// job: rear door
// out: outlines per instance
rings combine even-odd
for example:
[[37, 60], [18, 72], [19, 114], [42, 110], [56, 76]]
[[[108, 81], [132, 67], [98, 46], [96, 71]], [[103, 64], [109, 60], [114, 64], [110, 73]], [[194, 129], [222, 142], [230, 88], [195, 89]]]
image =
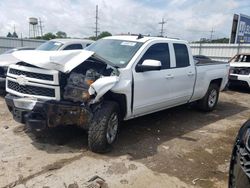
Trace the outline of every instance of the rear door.
[[191, 98], [193, 91], [195, 80], [195, 68], [189, 55], [190, 53], [186, 45], [187, 44], [179, 43], [172, 43], [170, 46], [171, 51], [173, 59], [171, 60], [174, 62], [172, 67], [171, 68], [171, 72], [172, 78], [167, 85], [171, 88], [168, 94], [169, 96], [169, 103], [167, 103], [171, 106], [175, 106], [179, 104], [183, 104], [187, 102]]

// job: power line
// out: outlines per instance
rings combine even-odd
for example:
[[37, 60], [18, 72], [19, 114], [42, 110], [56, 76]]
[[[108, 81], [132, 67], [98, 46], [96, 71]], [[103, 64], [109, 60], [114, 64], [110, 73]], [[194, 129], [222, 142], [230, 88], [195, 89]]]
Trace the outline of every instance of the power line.
[[163, 37], [164, 31], [164, 24], [167, 22], [163, 20], [165, 19], [163, 18], [162, 17], [162, 21], [157, 24], [160, 24], [161, 26], [160, 36]]
[[215, 33], [215, 30], [213, 28], [213, 26], [210, 32], [210, 41], [212, 41], [213, 37], [213, 33]]

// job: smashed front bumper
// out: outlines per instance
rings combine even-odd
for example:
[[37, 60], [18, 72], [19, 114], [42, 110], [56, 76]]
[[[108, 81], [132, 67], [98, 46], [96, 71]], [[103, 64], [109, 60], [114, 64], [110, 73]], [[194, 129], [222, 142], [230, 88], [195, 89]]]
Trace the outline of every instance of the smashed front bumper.
[[22, 98], [18, 97], [8, 94], [5, 98], [5, 100], [10, 112], [12, 113], [14, 119], [18, 122], [25, 124], [30, 127], [34, 129], [40, 129], [38, 130], [44, 129], [48, 127], [55, 127], [61, 125], [75, 125], [80, 127], [84, 129], [88, 129], [89, 123], [92, 117], [92, 113], [87, 107], [83, 107], [76, 103], [69, 102], [63, 101], [39, 101], [35, 99], [27, 98]]
[[244, 86], [246, 87], [250, 87], [250, 74], [248, 75], [231, 74], [230, 74], [229, 78], [229, 82], [235, 85]]

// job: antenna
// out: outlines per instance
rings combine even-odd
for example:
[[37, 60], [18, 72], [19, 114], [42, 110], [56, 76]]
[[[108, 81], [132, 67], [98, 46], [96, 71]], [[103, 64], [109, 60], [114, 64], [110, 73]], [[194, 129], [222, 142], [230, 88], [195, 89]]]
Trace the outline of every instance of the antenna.
[[164, 31], [164, 24], [167, 22], [163, 20], [165, 19], [163, 18], [162, 17], [162, 21], [157, 24], [160, 24], [161, 26], [160, 36], [163, 37]]
[[97, 41], [97, 36], [99, 32], [98, 27], [98, 18], [99, 20], [98, 11], [98, 5], [96, 5], [96, 9], [95, 22], [95, 37]]
[[143, 35], [141, 34], [139, 34], [137, 38], [138, 39], [144, 38], [143, 37]]

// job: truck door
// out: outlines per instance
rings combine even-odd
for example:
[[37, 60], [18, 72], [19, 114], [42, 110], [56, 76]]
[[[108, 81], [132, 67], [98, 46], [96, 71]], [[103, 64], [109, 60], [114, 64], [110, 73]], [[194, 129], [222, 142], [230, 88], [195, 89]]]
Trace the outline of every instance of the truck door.
[[143, 63], [143, 61], [148, 60], [157, 60], [161, 62], [161, 70], [148, 71], [144, 72], [137, 72], [135, 67], [133, 70], [133, 84], [134, 82], [133, 88], [134, 92], [132, 104], [133, 110], [133, 115], [141, 115], [155, 111], [159, 110], [165, 107], [168, 103], [168, 94], [171, 89], [168, 83], [170, 75], [171, 70], [170, 69], [170, 60], [169, 43], [156, 43], [147, 48], [145, 52], [142, 56], [138, 62], [136, 66]]
[[187, 103], [192, 95], [195, 81], [195, 68], [189, 55], [192, 52], [188, 52], [188, 48], [187, 48], [186, 44], [180, 43], [172, 43], [174, 44], [170, 44], [170, 48], [171, 54], [173, 58], [172, 60], [174, 63], [173, 67], [171, 67], [171, 72], [172, 78], [169, 82], [168, 85], [171, 89], [168, 94], [169, 96], [169, 105], [174, 106], [181, 104]]

